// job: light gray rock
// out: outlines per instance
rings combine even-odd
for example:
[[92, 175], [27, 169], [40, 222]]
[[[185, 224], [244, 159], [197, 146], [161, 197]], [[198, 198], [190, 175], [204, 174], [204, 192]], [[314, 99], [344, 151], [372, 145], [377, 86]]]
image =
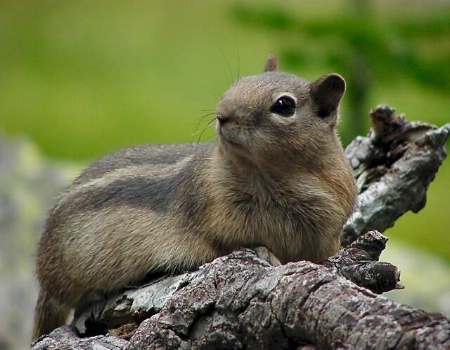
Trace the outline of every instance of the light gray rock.
[[31, 331], [33, 310], [37, 293], [33, 271], [35, 247], [46, 212], [53, 204], [58, 192], [69, 183], [70, 179], [75, 173], [76, 167], [71, 165], [57, 165], [45, 159], [31, 142], [24, 139], [10, 139], [0, 133], [0, 349], [7, 350], [23, 349], [28, 347]]

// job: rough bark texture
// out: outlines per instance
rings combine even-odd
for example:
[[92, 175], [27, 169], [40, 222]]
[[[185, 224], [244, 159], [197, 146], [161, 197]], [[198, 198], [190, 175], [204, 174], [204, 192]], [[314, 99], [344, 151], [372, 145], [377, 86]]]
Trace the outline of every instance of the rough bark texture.
[[57, 330], [37, 343], [32, 349], [47, 349], [51, 344], [57, 349], [95, 349], [101, 345], [108, 349], [124, 348], [135, 349], [295, 349], [307, 346], [311, 349], [445, 349], [450, 347], [450, 320], [439, 314], [431, 314], [396, 303], [356, 285], [325, 266], [301, 262], [275, 267], [260, 259], [251, 250], [242, 250], [204, 265], [199, 271], [166, 279], [136, 291], [127, 292], [111, 298], [106, 306], [99, 304], [79, 317], [84, 325], [102, 332], [112, 325], [122, 323], [121, 329], [110, 329], [110, 333], [132, 338], [127, 340], [109, 336], [98, 336], [79, 339], [66, 327]]
[[418, 211], [425, 205], [426, 191], [446, 155], [445, 142], [450, 132], [450, 124], [440, 128], [421, 123], [407, 123], [403, 116], [395, 116], [392, 109], [382, 106], [372, 111], [373, 131], [366, 137], [359, 137], [347, 148], [346, 153], [356, 173], [360, 190], [359, 200], [353, 215], [344, 227], [342, 241], [345, 248], [321, 265], [303, 261], [275, 267], [260, 259], [250, 250], [242, 250], [204, 265], [197, 271], [162, 279], [142, 288], [111, 296], [103, 302], [77, 313], [73, 326], [84, 337], [79, 337], [69, 326], [63, 327], [38, 340], [33, 349], [260, 349], [450, 349], [450, 320], [439, 314], [433, 314], [391, 301], [377, 294], [403, 286], [399, 282], [400, 273], [394, 265], [377, 261], [388, 239], [377, 231], [367, 231], [377, 229], [381, 231], [393, 225], [396, 219], [408, 210]]
[[410, 210], [416, 213], [426, 205], [426, 193], [429, 185], [434, 178], [440, 165], [447, 155], [445, 143], [450, 133], [450, 123], [440, 128], [420, 122], [407, 122], [404, 115], [395, 116], [393, 108], [385, 106], [379, 106], [370, 112], [373, 128], [367, 137], [357, 137], [346, 149], [346, 155], [351, 165], [355, 171], [360, 192], [357, 205], [351, 217], [344, 226], [341, 242], [343, 246], [347, 246], [360, 235], [370, 230], [378, 230], [382, 232], [393, 225], [396, 220], [406, 212]]
[[381, 253], [386, 246], [387, 238], [377, 231], [369, 231], [352, 243], [349, 247], [345, 248], [327, 260], [323, 265], [335, 268], [335, 272], [350, 280], [359, 286], [364, 287], [376, 293], [381, 293], [396, 289], [404, 289], [400, 282], [400, 272], [396, 267], [389, 263], [378, 261]]

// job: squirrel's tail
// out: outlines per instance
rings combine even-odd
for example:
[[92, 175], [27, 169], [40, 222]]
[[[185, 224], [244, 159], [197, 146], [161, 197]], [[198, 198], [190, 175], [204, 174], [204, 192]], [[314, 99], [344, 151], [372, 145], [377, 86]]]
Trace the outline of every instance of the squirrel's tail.
[[32, 341], [34, 341], [41, 336], [49, 333], [53, 330], [65, 324], [71, 309], [67, 307], [61, 305], [47, 294], [46, 292], [41, 289], [39, 293], [35, 309], [33, 330], [32, 335]]

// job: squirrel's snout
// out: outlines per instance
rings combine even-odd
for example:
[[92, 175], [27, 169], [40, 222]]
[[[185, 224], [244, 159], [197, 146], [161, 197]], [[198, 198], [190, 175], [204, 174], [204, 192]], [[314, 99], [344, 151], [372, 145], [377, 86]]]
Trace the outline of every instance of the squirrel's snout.
[[236, 106], [234, 102], [229, 100], [230, 99], [223, 99], [219, 104], [216, 109], [216, 117], [218, 124], [218, 125], [222, 126], [228, 122], [232, 119], [233, 119], [236, 113]]
[[217, 114], [216, 117], [217, 120], [220, 125], [224, 125], [229, 119], [229, 117], [222, 114]]

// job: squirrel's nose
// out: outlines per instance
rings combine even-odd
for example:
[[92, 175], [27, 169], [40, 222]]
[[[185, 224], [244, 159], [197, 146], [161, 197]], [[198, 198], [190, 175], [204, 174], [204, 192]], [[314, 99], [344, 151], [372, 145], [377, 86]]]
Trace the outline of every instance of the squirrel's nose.
[[220, 125], [222, 125], [226, 123], [229, 119], [229, 117], [221, 114], [216, 114], [216, 118]]

